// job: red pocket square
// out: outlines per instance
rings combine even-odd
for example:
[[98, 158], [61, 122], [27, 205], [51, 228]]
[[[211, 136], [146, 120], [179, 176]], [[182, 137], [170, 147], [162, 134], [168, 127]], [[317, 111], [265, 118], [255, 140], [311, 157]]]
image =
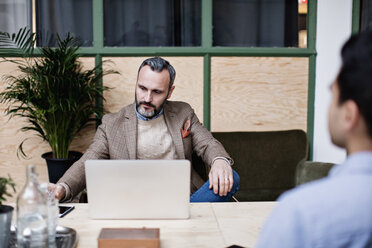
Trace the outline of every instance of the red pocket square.
[[183, 130], [181, 127], [181, 134], [183, 139], [187, 137], [190, 133], [190, 130], [191, 122], [192, 121], [188, 120], [184, 123]]

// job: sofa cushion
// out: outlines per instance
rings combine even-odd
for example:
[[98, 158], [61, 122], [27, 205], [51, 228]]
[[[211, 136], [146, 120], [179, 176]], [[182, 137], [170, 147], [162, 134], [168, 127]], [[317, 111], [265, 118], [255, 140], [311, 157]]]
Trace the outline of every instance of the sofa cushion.
[[294, 187], [295, 183], [296, 168], [298, 163], [303, 160], [306, 160], [308, 152], [308, 146], [306, 133], [302, 130], [287, 130], [285, 131], [244, 132], [216, 132], [212, 133], [214, 137], [222, 143], [227, 151], [234, 160], [233, 169], [236, 170], [240, 177], [240, 188], [235, 197], [240, 201], [269, 201], [274, 200], [283, 192]]
[[320, 179], [327, 176], [329, 172], [334, 165], [333, 163], [317, 162], [308, 161], [304, 161], [300, 163], [299, 164], [297, 168], [296, 181], [296, 185], [300, 185], [309, 182]]

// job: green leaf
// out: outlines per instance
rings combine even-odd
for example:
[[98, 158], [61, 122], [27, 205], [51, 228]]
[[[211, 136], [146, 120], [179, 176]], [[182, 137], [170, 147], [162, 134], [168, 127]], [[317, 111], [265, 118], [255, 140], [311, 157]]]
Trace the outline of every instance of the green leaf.
[[[26, 27], [19, 29], [18, 33], [10, 35], [9, 33], [5, 32], [0, 32], [0, 48], [16, 48], [13, 53], [16, 55], [24, 55], [28, 56], [33, 54], [35, 44], [36, 40], [36, 35], [30, 31], [27, 27]], [[12, 55], [14, 54], [9, 54]]]
[[9, 191], [8, 187], [9, 187], [13, 190], [14, 194], [16, 191], [15, 187], [15, 183], [14, 182], [10, 176], [9, 174], [8, 177], [9, 178], [0, 177], [0, 207], [6, 199], [5, 200], [5, 196], [11, 197], [12, 195]]

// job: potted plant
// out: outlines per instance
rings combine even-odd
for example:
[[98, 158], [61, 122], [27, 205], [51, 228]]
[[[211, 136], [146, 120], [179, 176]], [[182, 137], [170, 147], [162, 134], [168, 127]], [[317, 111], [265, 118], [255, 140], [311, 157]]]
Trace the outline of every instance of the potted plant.
[[[63, 40], [57, 35], [58, 44], [56, 48], [44, 47], [40, 49], [40, 55], [34, 53], [36, 35], [22, 28], [17, 34], [10, 35], [6, 33], [0, 34], [0, 43], [17, 47], [24, 59], [3, 59], [17, 64], [18, 69], [22, 74], [18, 76], [9, 75], [4, 78], [9, 82], [4, 91], [0, 93], [0, 102], [9, 104], [6, 113], [11, 117], [18, 116], [24, 118], [28, 121], [28, 125], [23, 127], [20, 131], [33, 131], [50, 145], [52, 151], [41, 156], [47, 160], [49, 179], [54, 184], [73, 163], [80, 158], [81, 154], [69, 150], [70, 144], [82, 129], [100, 120], [103, 115], [103, 108], [95, 101], [99, 98], [104, 100], [103, 92], [109, 88], [104, 86], [99, 82], [104, 75], [118, 73], [113, 70], [102, 70], [102, 63], [89, 70], [84, 70], [78, 59], [79, 40], [69, 35]], [[24, 139], [18, 148], [17, 155], [26, 156], [23, 150]]]
[[7, 205], [3, 205], [3, 203], [6, 199], [5, 198], [6, 196], [10, 197], [12, 196], [9, 192], [9, 187], [13, 189], [14, 193], [15, 191], [15, 184], [11, 178], [9, 176], [8, 178], [0, 177], [0, 247], [8, 247], [9, 240], [10, 236], [10, 230], [12, 215], [14, 208], [11, 206]]

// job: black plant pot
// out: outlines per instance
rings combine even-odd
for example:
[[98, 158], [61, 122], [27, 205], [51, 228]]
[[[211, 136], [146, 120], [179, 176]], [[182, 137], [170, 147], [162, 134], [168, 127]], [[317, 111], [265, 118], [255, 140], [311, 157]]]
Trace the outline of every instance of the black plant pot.
[[0, 247], [8, 247], [9, 242], [10, 238], [10, 229], [11, 225], [12, 213], [14, 209], [13, 207], [5, 205], [1, 205], [3, 206], [0, 206]]
[[64, 174], [71, 166], [75, 162], [80, 159], [83, 154], [79, 152], [75, 151], [69, 151], [69, 158], [67, 159], [58, 159], [52, 158], [52, 152], [49, 152], [42, 154], [42, 159], [43, 157], [46, 161], [48, 169], [49, 181], [52, 183], [56, 183]]

